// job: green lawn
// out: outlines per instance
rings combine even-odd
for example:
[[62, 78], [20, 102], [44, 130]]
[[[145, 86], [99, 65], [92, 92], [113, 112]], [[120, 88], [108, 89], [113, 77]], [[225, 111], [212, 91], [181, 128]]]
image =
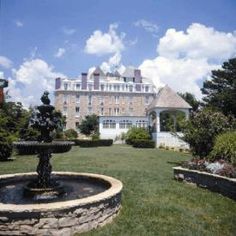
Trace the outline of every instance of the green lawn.
[[[111, 147], [87, 148], [82, 148], [74, 147], [71, 152], [64, 154], [57, 154], [52, 158], [53, 168], [55, 170], [89, 172], [112, 176], [122, 181], [124, 185], [122, 200], [122, 209], [119, 215], [113, 223], [99, 229], [90, 232], [82, 235], [103, 235], [111, 236], [118, 235], [122, 236], [171, 235], [212, 235], [217, 236], [236, 235], [236, 203], [232, 200], [215, 193], [173, 180], [173, 175], [172, 168], [175, 162], [190, 159], [190, 155], [175, 152], [153, 149], [134, 149], [131, 147], [123, 145], [114, 145]], [[22, 156], [11, 162], [1, 162], [0, 174], [22, 172], [35, 170], [37, 159], [30, 156]]]

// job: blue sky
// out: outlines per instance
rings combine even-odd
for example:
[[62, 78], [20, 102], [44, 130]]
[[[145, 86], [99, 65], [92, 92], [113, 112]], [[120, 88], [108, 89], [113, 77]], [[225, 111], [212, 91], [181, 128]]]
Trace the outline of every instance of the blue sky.
[[90, 0], [86, 1], [68, 0], [0, 0], [1, 4], [0, 13], [0, 71], [4, 72], [5, 76], [10, 82], [10, 93], [13, 99], [20, 101], [27, 105], [38, 103], [39, 94], [45, 89], [53, 91], [54, 76], [63, 76], [75, 78], [82, 72], [88, 71], [92, 67], [100, 65], [104, 70], [122, 69], [126, 66], [131, 65], [142, 69], [143, 75], [152, 79], [157, 86], [168, 84], [177, 91], [188, 91], [194, 93], [197, 97], [201, 97], [200, 88], [203, 80], [208, 78], [212, 69], [219, 68], [222, 62], [236, 55], [236, 22], [235, 18], [236, 0], [197, 0], [164, 0], [126, 1]]

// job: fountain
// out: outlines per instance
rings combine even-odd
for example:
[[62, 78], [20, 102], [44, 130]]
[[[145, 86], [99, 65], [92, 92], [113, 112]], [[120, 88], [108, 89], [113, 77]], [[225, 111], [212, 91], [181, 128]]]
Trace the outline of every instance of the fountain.
[[50, 163], [50, 159], [53, 153], [69, 152], [74, 142], [64, 141], [53, 141], [51, 134], [60, 124], [60, 119], [54, 111], [54, 107], [50, 103], [48, 96], [49, 92], [45, 92], [41, 98], [42, 103], [32, 115], [29, 124], [32, 127], [40, 131], [37, 141], [22, 141], [13, 143], [15, 147], [26, 148], [30, 148], [36, 151], [39, 162], [35, 173], [28, 173], [4, 175], [0, 175], [0, 235], [72, 235], [77, 232], [84, 232], [105, 224], [111, 221], [119, 212], [121, 205], [121, 197], [122, 183], [114, 178], [102, 175], [85, 173], [65, 172], [52, 172], [52, 167]]

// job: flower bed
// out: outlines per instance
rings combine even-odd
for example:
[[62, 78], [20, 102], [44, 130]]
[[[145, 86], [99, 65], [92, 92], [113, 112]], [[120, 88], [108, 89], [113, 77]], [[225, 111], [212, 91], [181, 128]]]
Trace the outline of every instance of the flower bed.
[[206, 188], [212, 191], [220, 193], [223, 195], [233, 199], [236, 200], [236, 178], [230, 178], [223, 176], [221, 176], [203, 171], [195, 170], [188, 169], [180, 167], [174, 167], [173, 169], [174, 173], [174, 177], [176, 180], [189, 182], [194, 183], [198, 186], [201, 187]]

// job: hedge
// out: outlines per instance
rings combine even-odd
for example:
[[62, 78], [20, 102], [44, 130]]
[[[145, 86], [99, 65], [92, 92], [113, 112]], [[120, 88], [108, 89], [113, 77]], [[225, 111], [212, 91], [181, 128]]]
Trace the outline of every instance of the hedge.
[[4, 161], [8, 159], [11, 156], [13, 147], [12, 148], [12, 144], [7, 142], [0, 142], [0, 161]]
[[111, 146], [113, 144], [113, 140], [111, 139], [107, 139], [91, 140], [87, 140], [77, 139], [72, 141], [74, 142], [76, 146], [85, 147], [91, 147], [106, 146]]
[[155, 141], [142, 139], [135, 139], [137, 140], [132, 140], [132, 146], [135, 148], [155, 148]]

